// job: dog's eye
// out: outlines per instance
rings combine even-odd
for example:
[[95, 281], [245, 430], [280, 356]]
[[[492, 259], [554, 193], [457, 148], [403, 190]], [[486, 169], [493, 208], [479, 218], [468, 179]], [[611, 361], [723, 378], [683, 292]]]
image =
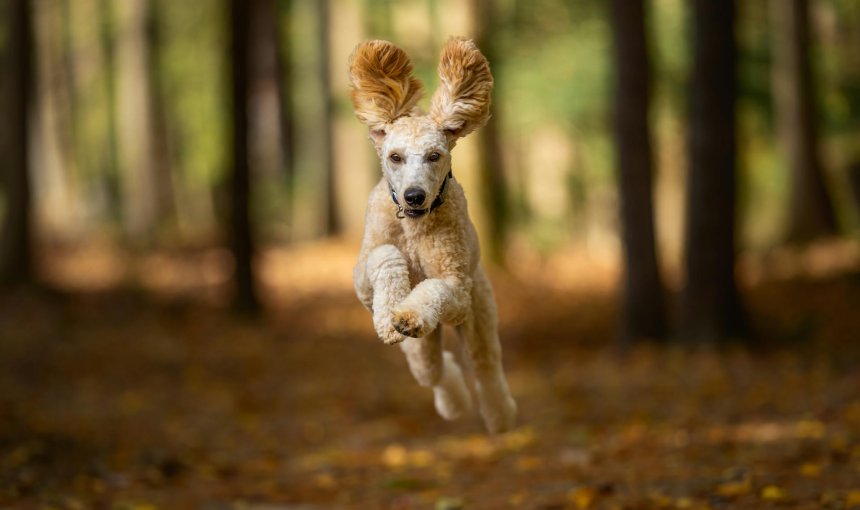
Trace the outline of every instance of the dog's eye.
[[392, 153], [389, 157], [389, 159], [393, 162], [398, 163], [402, 162], [402, 158], [399, 154], [395, 153]]
[[440, 155], [438, 152], [433, 152], [428, 156], [428, 160], [432, 162], [435, 162], [439, 160], [441, 156]]

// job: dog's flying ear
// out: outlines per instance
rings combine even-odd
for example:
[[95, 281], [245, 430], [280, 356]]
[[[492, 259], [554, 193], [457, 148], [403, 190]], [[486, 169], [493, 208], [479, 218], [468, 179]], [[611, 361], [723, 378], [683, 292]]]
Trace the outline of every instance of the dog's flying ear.
[[402, 116], [409, 115], [413, 110], [422, 93], [422, 86], [419, 80], [412, 75], [413, 66], [406, 52], [388, 41], [374, 40], [361, 43], [354, 50], [349, 60], [349, 74], [352, 87], [351, 96], [356, 116], [369, 127], [375, 140], [384, 133], [385, 125]]
[[493, 81], [488, 62], [473, 41], [460, 38], [451, 38], [442, 49], [438, 70], [440, 78], [439, 86], [433, 96], [430, 109], [430, 115], [449, 135], [455, 139], [466, 135], [485, 124], [489, 116]]

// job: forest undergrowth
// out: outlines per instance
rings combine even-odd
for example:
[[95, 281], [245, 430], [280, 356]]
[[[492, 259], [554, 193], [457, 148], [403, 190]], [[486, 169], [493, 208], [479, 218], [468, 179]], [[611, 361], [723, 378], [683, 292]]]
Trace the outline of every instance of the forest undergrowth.
[[[477, 508], [594, 509], [603, 508], [860, 508], [860, 272], [855, 268], [817, 278], [763, 279], [742, 288], [758, 341], [755, 347], [648, 344], [620, 352], [613, 344], [614, 275], [604, 268], [537, 266], [535, 276], [497, 273], [493, 277], [500, 305], [506, 371], [520, 410], [519, 428], [494, 438], [485, 434], [477, 414], [449, 424], [434, 414], [431, 392], [414, 383], [399, 349], [383, 345], [374, 337], [370, 318], [350, 290], [352, 251], [342, 246], [324, 245], [267, 256], [263, 271], [268, 307], [261, 317], [233, 317], [218, 301], [218, 292], [181, 284], [159, 293], [148, 282], [194, 270], [172, 268], [169, 255], [158, 255], [138, 263], [133, 286], [94, 285], [86, 288], [70, 260], [46, 260], [45, 271], [52, 286], [2, 297], [0, 311], [0, 509], [172, 509]], [[197, 271], [210, 262], [218, 268], [218, 254], [203, 255]], [[93, 266], [93, 281], [111, 282]], [[456, 341], [448, 335], [449, 347], [460, 355]]]

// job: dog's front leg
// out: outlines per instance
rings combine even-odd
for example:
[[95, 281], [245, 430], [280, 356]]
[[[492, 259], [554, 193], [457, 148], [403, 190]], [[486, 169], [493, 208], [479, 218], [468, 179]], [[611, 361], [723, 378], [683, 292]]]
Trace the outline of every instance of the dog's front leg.
[[398, 306], [394, 308], [391, 317], [391, 322], [397, 331], [406, 336], [416, 338], [427, 336], [442, 322], [453, 324], [458, 324], [464, 321], [471, 302], [471, 278], [463, 276], [450, 276], [441, 278], [429, 278], [419, 283]]
[[372, 288], [372, 309], [374, 326], [380, 339], [387, 344], [394, 344], [402, 341], [406, 338], [394, 328], [391, 319], [392, 309], [406, 298], [410, 291], [409, 273], [407, 263], [401, 252], [394, 245], [386, 244], [375, 248], [369, 253], [366, 263], [366, 276]]

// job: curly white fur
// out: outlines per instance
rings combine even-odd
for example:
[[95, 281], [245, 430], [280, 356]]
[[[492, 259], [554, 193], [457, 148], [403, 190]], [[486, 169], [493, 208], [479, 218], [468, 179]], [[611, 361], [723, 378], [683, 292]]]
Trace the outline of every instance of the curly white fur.
[[[364, 237], [354, 275], [355, 290], [362, 303], [372, 311], [376, 332], [385, 344], [399, 343], [418, 384], [433, 388], [436, 411], [446, 420], [456, 419], [471, 408], [471, 399], [460, 368], [452, 354], [442, 350], [442, 323], [455, 325], [474, 368], [479, 406], [487, 429], [492, 432], [508, 431], [515, 423], [516, 407], [504, 376], [498, 332], [498, 319], [493, 291], [479, 262], [479, 247], [475, 230], [468, 216], [466, 200], [461, 186], [452, 178], [445, 185], [442, 206], [421, 215], [421, 210], [428, 210], [451, 169], [451, 151], [458, 138], [483, 125], [488, 117], [492, 78], [485, 58], [470, 40], [453, 39], [444, 46], [439, 71], [443, 84], [434, 96], [432, 115], [404, 114], [402, 104], [413, 104], [413, 95], [404, 101], [406, 86], [394, 88], [391, 84], [412, 84], [411, 65], [405, 53], [385, 41], [372, 41], [358, 46], [351, 59], [352, 97], [358, 118], [368, 125], [384, 174], [369, 196]], [[406, 205], [406, 190], [422, 190], [424, 203], [409, 205], [416, 217], [402, 217], [391, 197], [392, 189], [400, 204]], [[410, 85], [410, 95], [420, 88]], [[386, 100], [379, 100], [387, 94], [396, 95]]]

